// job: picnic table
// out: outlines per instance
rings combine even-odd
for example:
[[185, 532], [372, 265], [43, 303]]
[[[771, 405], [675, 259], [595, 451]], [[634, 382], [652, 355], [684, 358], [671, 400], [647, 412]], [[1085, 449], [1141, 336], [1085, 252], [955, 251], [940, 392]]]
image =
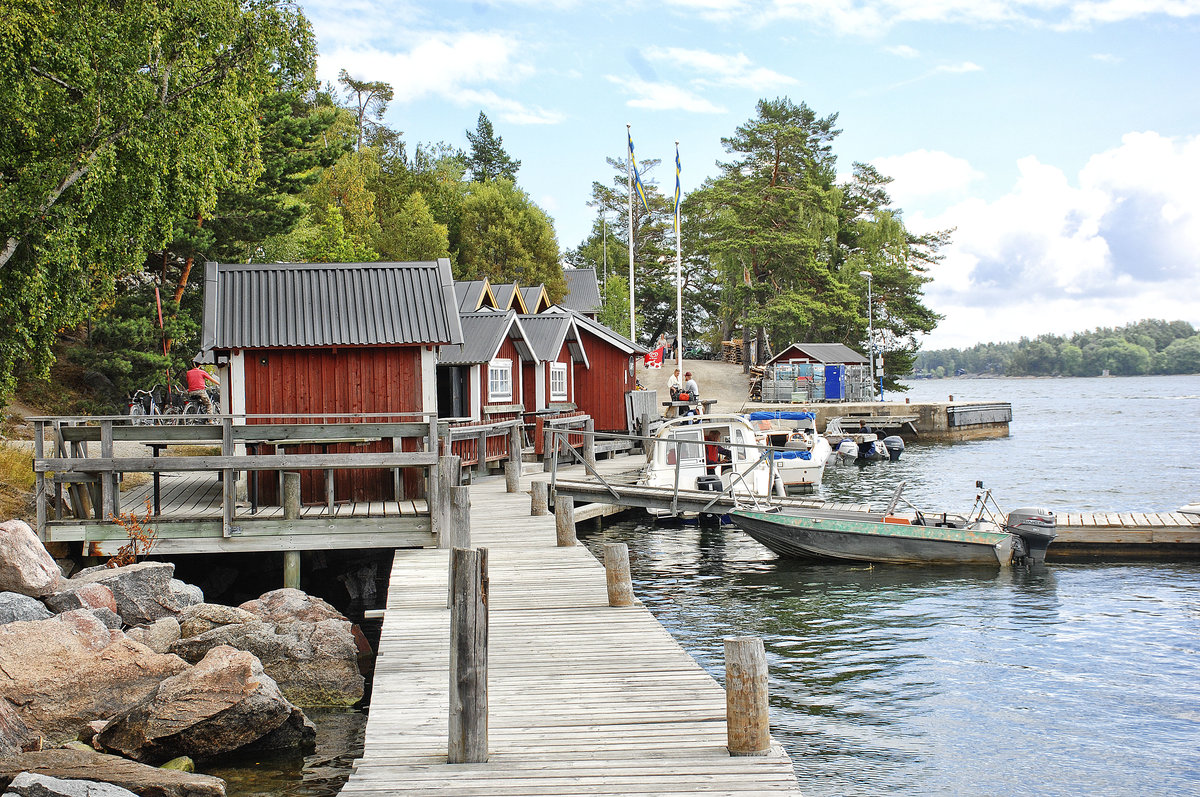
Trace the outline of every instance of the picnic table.
[[716, 399], [700, 399], [688, 401], [665, 401], [661, 403], [666, 408], [666, 417], [671, 418], [679, 417], [684, 411], [683, 407], [691, 409], [699, 407], [700, 414], [711, 414], [710, 407], [718, 402]]

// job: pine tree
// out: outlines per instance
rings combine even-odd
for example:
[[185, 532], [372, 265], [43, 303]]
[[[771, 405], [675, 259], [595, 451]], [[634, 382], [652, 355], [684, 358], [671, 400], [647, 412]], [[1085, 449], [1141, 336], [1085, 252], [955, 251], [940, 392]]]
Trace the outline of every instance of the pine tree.
[[503, 149], [501, 137], [495, 136], [492, 124], [486, 115], [481, 111], [479, 116], [475, 133], [466, 130], [466, 136], [472, 148], [466, 164], [476, 182], [484, 182], [501, 177], [515, 182], [515, 175], [521, 165], [521, 161], [512, 159]]

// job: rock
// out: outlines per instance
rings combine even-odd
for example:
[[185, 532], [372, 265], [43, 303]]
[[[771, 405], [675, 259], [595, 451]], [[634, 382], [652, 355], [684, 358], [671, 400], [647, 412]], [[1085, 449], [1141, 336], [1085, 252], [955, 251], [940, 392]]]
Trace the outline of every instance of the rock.
[[0, 597], [0, 624], [22, 621], [35, 621], [50, 618], [52, 614], [41, 601], [36, 598], [16, 592], [1, 592]]
[[166, 617], [159, 620], [147, 627], [138, 627], [130, 629], [126, 632], [127, 637], [146, 646], [157, 653], [167, 653], [171, 644], [178, 640], [181, 634], [181, 627], [179, 621], [173, 617]]
[[170, 588], [181, 608], [183, 608], [204, 603], [204, 595], [200, 587], [186, 583], [178, 579], [171, 579], [170, 584]]
[[91, 614], [103, 623], [107, 628], [115, 630], [120, 630], [123, 625], [122, 617], [110, 609], [101, 607], [88, 610]]
[[346, 617], [325, 601], [293, 588], [284, 588], [265, 593], [257, 599], [241, 604], [240, 608], [259, 616], [263, 619], [277, 623], [296, 621], [315, 622], [331, 619], [348, 621]]
[[95, 749], [93, 742], [94, 737], [107, 725], [108, 720], [98, 720], [87, 723], [79, 732], [78, 740], [89, 744]]
[[179, 756], [161, 765], [159, 769], [174, 770], [185, 772], [195, 772], [195, 763], [189, 756]]
[[364, 680], [357, 667], [357, 649], [348, 621], [328, 619], [317, 623], [296, 622], [276, 624], [258, 620], [237, 624], [220, 626], [197, 636], [180, 640], [170, 646], [170, 651], [191, 662], [199, 661], [211, 648], [226, 645], [253, 653], [262, 663], [265, 671], [276, 681], [287, 698], [299, 706], [348, 706], [360, 701], [364, 691]]
[[284, 698], [274, 680], [264, 673], [261, 663], [250, 653], [227, 646], [213, 648], [191, 669], [163, 681], [152, 697], [112, 720], [95, 739], [105, 749], [145, 763], [158, 763], [183, 755], [202, 761], [235, 750], [257, 741], [281, 726], [291, 717], [295, 707]]
[[113, 594], [109, 587], [101, 583], [81, 583], [70, 580], [65, 580], [59, 584], [60, 590], [43, 598], [44, 604], [56, 614], [77, 609], [106, 608], [116, 613], [117, 607]]
[[90, 744], [77, 740], [66, 742], [61, 746], [65, 749], [71, 749], [89, 751], [95, 750]]
[[25, 772], [12, 779], [5, 794], [20, 797], [137, 797], [132, 791], [112, 784], [97, 782], [93, 780], [67, 780]]
[[186, 639], [206, 632], [220, 626], [249, 622], [259, 619], [257, 615], [242, 609], [216, 604], [200, 603], [183, 609], [178, 616], [181, 638]]
[[310, 753], [316, 748], [316, 727], [299, 708], [294, 707], [290, 716], [277, 729], [242, 749], [245, 752], [266, 752], [295, 751], [301, 753]]
[[116, 611], [129, 626], [148, 625], [163, 617], [176, 615], [184, 606], [171, 588], [174, 569], [174, 564], [162, 562], [144, 562], [115, 568], [89, 568], [68, 581], [73, 586], [100, 582], [112, 591], [116, 605]]
[[225, 783], [221, 779], [205, 775], [155, 768], [114, 756], [99, 753], [64, 749], [54, 749], [0, 758], [0, 788], [8, 787], [19, 773], [24, 772], [66, 779], [85, 779], [117, 785], [143, 797], [225, 797]]
[[26, 523], [20, 520], [11, 520], [0, 524], [0, 591], [10, 591], [34, 597], [40, 597], [54, 592], [61, 577], [60, 570], [35, 533]]
[[36, 622], [15, 622], [0, 627], [0, 696], [7, 697], [30, 730], [55, 742], [76, 738], [89, 721], [108, 718], [151, 695], [163, 679], [189, 668], [185, 662], [176, 656], [159, 654], [108, 628], [88, 611], [77, 610]]
[[0, 699], [0, 757], [10, 756], [21, 752], [29, 742], [32, 736], [29, 728], [16, 711], [12, 703], [5, 699]]

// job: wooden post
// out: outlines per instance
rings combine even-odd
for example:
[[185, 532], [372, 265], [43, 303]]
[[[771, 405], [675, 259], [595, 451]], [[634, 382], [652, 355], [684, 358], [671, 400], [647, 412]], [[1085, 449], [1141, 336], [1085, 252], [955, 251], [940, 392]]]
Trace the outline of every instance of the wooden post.
[[557, 545], [561, 547], [567, 547], [575, 545], [577, 541], [575, 532], [574, 509], [574, 501], [572, 497], [565, 496], [556, 496], [555, 504], [556, 536]]
[[520, 418], [516, 418], [512, 423], [509, 435], [509, 461], [515, 462], [519, 464], [523, 461], [523, 445]]
[[[222, 537], [228, 537], [232, 534], [236, 499], [236, 487], [233, 468], [223, 468], [222, 473]], [[227, 457], [233, 456], [234, 452], [232, 417], [227, 416], [222, 419], [222, 456]], [[299, 486], [299, 474], [296, 473], [295, 497], [297, 517], [300, 497]], [[298, 553], [296, 567], [298, 581]]]
[[[300, 516], [300, 472], [283, 472], [283, 493], [282, 498], [284, 520], [297, 520]], [[285, 551], [283, 555], [283, 580], [285, 588], [300, 589], [300, 555], [298, 551]]]
[[552, 470], [552, 462], [556, 461], [557, 452], [551, 454], [551, 440], [554, 439], [557, 445], [557, 438], [554, 434], [550, 425], [546, 424], [543, 431], [543, 468], [544, 472], [548, 472]]
[[541, 516], [549, 514], [549, 487], [547, 482], [542, 480], [535, 480], [531, 482], [531, 516]]
[[451, 552], [452, 589], [450, 642], [448, 763], [481, 763], [488, 761], [488, 695], [487, 690], [488, 592], [487, 549], [471, 550], [455, 548]]
[[454, 456], [443, 456], [439, 458], [435, 480], [438, 484], [436, 495], [430, 499], [430, 510], [435, 531], [438, 536], [438, 548], [453, 548], [452, 510], [451, 506], [452, 498], [451, 488], [457, 485], [455, 475], [461, 466], [461, 458]]
[[610, 606], [617, 607], [630, 606], [634, 604], [634, 600], [631, 582], [628, 549], [626, 543], [605, 543], [604, 548], [604, 557], [606, 573], [607, 592]]
[[[37, 527], [36, 532], [41, 540], [45, 540], [47, 520], [46, 491], [46, 482], [44, 473], [38, 470], [35, 474], [36, 520]], [[43, 421], [35, 421], [33, 448], [34, 459], [44, 459], [44, 439], [45, 427]]]
[[481, 476], [487, 476], [489, 472], [487, 460], [487, 442], [488, 434], [486, 430], [478, 433], [478, 461], [476, 467], [476, 472]]
[[521, 465], [520, 460], [516, 461], [509, 459], [504, 464], [504, 470], [506, 489], [506, 493], [514, 493], [519, 492], [520, 486]]
[[594, 468], [596, 466], [595, 445], [595, 423], [594, 419], [590, 418], [585, 422], [584, 429], [583, 452], [583, 457], [586, 462]]
[[770, 752], [771, 742], [769, 731], [767, 676], [767, 664], [762, 639], [755, 637], [740, 637], [724, 639], [726, 676], [727, 722], [727, 743], [730, 756], [753, 756], [766, 755]]
[[[101, 492], [100, 510], [98, 514], [100, 520], [107, 520], [110, 514], [116, 515], [119, 510], [115, 502], [116, 486], [116, 472], [107, 472], [98, 474]], [[102, 420], [101, 425], [101, 458], [112, 459], [113, 455], [113, 437], [111, 420]]]
[[[470, 486], [455, 485], [449, 489], [451, 497], [451, 517], [448, 535], [449, 539], [449, 546], [452, 550], [461, 548], [465, 549], [471, 546]], [[453, 604], [454, 592], [454, 559], [452, 554], [449, 560], [449, 568], [447, 602], [447, 607], [451, 608]]]

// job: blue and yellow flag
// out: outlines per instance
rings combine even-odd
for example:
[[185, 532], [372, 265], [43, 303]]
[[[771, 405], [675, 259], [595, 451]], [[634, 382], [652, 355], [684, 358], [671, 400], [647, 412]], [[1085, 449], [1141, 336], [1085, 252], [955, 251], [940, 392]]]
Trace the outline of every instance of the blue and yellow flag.
[[632, 142], [631, 134], [627, 129], [628, 145], [634, 183], [634, 188], [637, 194], [640, 198], [644, 209], [649, 212], [648, 204], [634, 155], [634, 146]]
[[680, 212], [681, 194], [680, 177], [681, 165], [678, 144], [676, 141], [676, 156], [675, 160], [676, 172], [676, 177], [674, 199], [675, 229], [677, 237], [680, 230]]

